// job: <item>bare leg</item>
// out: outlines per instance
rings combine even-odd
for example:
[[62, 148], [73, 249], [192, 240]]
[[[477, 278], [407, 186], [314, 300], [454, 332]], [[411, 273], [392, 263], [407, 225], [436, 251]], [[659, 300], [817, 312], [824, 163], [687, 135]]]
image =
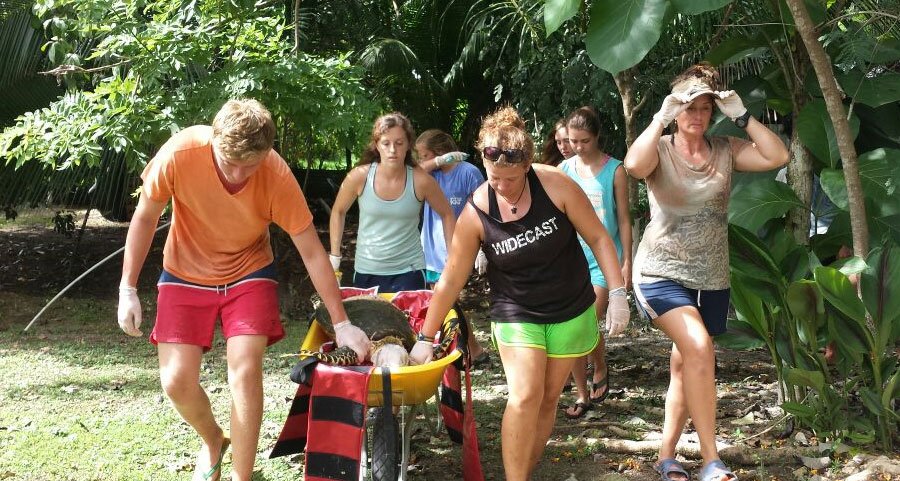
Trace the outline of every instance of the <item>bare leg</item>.
[[506, 480], [512, 481], [523, 481], [527, 479], [530, 471], [530, 462], [536, 441], [535, 437], [545, 390], [545, 373], [547, 358], [545, 351], [541, 349], [499, 345], [499, 350], [507, 381], [509, 391], [507, 405], [503, 415], [501, 431], [501, 448]]
[[546, 364], [544, 390], [537, 422], [537, 428], [535, 432], [534, 441], [529, 462], [528, 477], [530, 478], [543, 453], [556, 421], [556, 411], [563, 386], [571, 369], [573, 358], [560, 358], [548, 357]]
[[[697, 431], [701, 447], [701, 454], [705, 463], [718, 459], [717, 449], [715, 445], [715, 426], [716, 392], [714, 373], [714, 347], [698, 312], [694, 307], [687, 306], [674, 309], [657, 318], [656, 323], [674, 342], [670, 368], [670, 384], [666, 400], [666, 413], [663, 431], [663, 444], [659, 454], [661, 459], [674, 456], [676, 444], [689, 414]], [[690, 369], [684, 369], [684, 365], [690, 365]]]
[[470, 328], [468, 333], [467, 344], [469, 351], [470, 356], [472, 360], [476, 359], [484, 353], [484, 348], [481, 346], [474, 333], [474, 325], [470, 323]]
[[209, 399], [199, 383], [199, 371], [203, 352], [201, 346], [171, 343], [158, 343], [161, 386], [182, 418], [200, 435], [202, 444], [198, 459], [198, 472], [203, 472], [218, 462], [218, 458], [224, 438], [223, 431], [214, 418]]
[[[593, 361], [594, 367], [592, 382], [594, 384], [601, 382], [608, 374], [608, 367], [606, 363], [606, 356], [605, 337], [601, 332], [598, 345], [590, 355]], [[596, 295], [595, 306], [598, 320], [603, 324], [605, 317], [608, 304], [608, 289], [600, 286], [593, 286]], [[590, 396], [593, 398], [601, 397], [608, 389], [608, 385], [590, 392]]]
[[263, 383], [262, 364], [268, 338], [263, 335], [238, 335], [227, 339], [228, 379], [232, 397], [231, 422], [231, 434], [233, 447], [232, 462], [232, 481], [250, 481], [255, 461], [263, 409]]
[[[586, 361], [589, 356], [583, 356], [576, 358], [572, 361], [571, 377], [572, 375], [577, 392], [576, 402], [589, 403], [590, 399], [590, 390], [588, 386], [586, 368]], [[575, 415], [575, 406], [571, 406], [565, 411], [570, 415]]]

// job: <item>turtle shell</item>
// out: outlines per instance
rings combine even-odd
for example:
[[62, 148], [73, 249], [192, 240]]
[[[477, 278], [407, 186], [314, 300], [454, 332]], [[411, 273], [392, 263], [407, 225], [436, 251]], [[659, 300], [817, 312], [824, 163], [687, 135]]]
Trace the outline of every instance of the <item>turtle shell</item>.
[[[375, 341], [387, 336], [394, 336], [402, 340], [404, 346], [409, 352], [416, 342], [415, 334], [409, 323], [408, 317], [404, 312], [388, 301], [378, 297], [370, 296], [360, 296], [344, 299], [343, 304], [349, 319], [353, 325], [362, 329], [371, 340]], [[334, 332], [330, 316], [323, 303], [315, 308], [314, 319], [333, 340]]]

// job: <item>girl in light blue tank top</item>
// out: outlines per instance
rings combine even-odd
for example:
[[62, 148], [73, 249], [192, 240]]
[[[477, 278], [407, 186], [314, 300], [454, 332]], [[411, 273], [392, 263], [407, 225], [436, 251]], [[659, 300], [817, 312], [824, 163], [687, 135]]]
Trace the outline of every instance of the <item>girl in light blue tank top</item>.
[[[582, 168], [582, 174], [577, 171], [576, 167], [581, 160], [578, 155], [565, 160], [558, 167], [577, 183], [586, 194], [599, 218], [607, 230], [615, 245], [620, 263], [622, 259], [623, 248], [619, 232], [619, 227], [617, 215], [617, 206], [614, 193], [614, 185], [615, 171], [623, 164], [620, 160], [610, 157], [598, 173], [593, 177], [587, 178], [582, 175], [587, 169]], [[592, 284], [607, 287], [606, 281], [590, 248], [579, 235], [579, 240], [588, 262], [591, 273]]]
[[406, 186], [400, 197], [394, 200], [386, 200], [379, 198], [374, 189], [374, 179], [379, 163], [373, 163], [369, 170], [363, 191], [358, 199], [359, 211], [359, 226], [355, 262], [355, 271], [359, 273], [382, 275], [394, 275], [425, 268], [424, 252], [420, 243], [418, 227], [419, 217], [423, 202], [417, 199], [415, 193], [412, 167], [406, 166]]
[[[577, 155], [564, 161], [559, 168], [575, 181], [586, 194], [599, 218], [612, 239], [621, 264], [623, 277], [630, 276], [631, 254], [631, 223], [627, 201], [627, 181], [621, 161], [613, 158], [600, 150], [599, 143], [600, 121], [595, 111], [589, 107], [582, 107], [573, 112], [567, 119], [567, 132], [572, 148]], [[602, 402], [609, 392], [609, 371], [606, 361], [605, 341], [602, 335], [596, 349], [587, 356], [578, 359], [572, 372], [579, 395], [575, 404], [564, 412], [568, 418], [582, 417], [592, 404]], [[591, 279], [596, 297], [595, 305], [599, 319], [606, 312], [608, 298], [608, 285], [591, 250], [580, 239], [590, 269]], [[586, 378], [585, 367], [588, 357], [593, 360], [594, 368], [590, 384]]]

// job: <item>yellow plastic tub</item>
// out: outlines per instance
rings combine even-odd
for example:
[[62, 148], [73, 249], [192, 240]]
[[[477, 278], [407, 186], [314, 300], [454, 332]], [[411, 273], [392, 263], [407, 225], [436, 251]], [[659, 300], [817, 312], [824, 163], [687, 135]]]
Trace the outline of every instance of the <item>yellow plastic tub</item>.
[[[423, 403], [435, 394], [446, 367], [460, 357], [461, 353], [457, 348], [446, 356], [423, 365], [407, 366], [391, 370], [392, 405], [411, 405]], [[318, 351], [322, 344], [331, 340], [317, 322], [313, 322], [301, 345], [301, 349], [312, 351]], [[369, 386], [368, 407], [383, 406], [382, 377], [381, 368], [374, 368], [370, 379]], [[445, 318], [444, 322], [448, 322], [458, 316], [452, 308]], [[394, 294], [379, 294], [384, 298], [390, 300]]]

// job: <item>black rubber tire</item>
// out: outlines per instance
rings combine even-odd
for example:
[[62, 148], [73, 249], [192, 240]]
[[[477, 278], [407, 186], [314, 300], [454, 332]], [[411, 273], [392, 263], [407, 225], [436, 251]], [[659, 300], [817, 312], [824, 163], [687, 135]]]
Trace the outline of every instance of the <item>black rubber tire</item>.
[[401, 435], [399, 423], [391, 411], [384, 408], [374, 408], [375, 414], [372, 424], [372, 453], [371, 457], [372, 475], [374, 481], [397, 481], [400, 475], [401, 453]]

